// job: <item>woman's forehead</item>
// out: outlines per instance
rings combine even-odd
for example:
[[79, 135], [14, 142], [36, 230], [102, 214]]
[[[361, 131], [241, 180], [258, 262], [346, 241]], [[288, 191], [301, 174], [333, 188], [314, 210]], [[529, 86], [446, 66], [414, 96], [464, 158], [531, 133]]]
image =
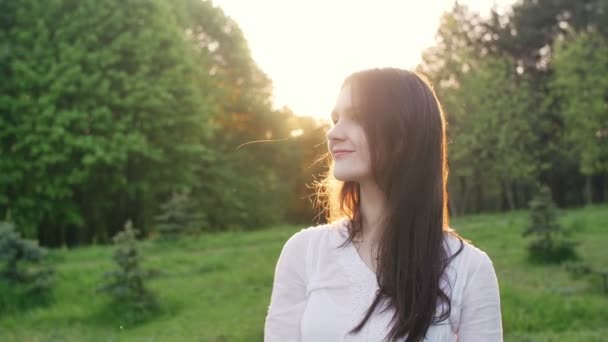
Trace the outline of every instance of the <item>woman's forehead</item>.
[[338, 95], [332, 114], [340, 114], [338, 113], [350, 114], [356, 112], [356, 107], [354, 98], [353, 93], [353, 88], [351, 83], [346, 83], [341, 89]]
[[350, 84], [346, 84], [341, 88], [336, 101], [335, 108], [339, 111], [343, 110], [344, 108], [351, 107], [352, 105], [352, 87]]

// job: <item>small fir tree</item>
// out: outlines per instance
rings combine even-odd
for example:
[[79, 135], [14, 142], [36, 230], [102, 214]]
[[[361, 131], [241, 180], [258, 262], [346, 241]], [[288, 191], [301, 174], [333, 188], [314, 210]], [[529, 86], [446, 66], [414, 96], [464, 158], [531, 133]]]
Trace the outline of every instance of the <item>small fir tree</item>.
[[175, 237], [184, 234], [191, 234], [200, 232], [207, 223], [207, 216], [196, 208], [195, 203], [190, 198], [190, 190], [182, 190], [184, 191], [174, 192], [169, 200], [161, 206], [161, 213], [155, 217], [156, 230], [164, 237]]
[[531, 260], [545, 262], [559, 262], [570, 259], [576, 259], [576, 254], [574, 248], [577, 243], [568, 239], [569, 233], [558, 221], [558, 213], [551, 197], [551, 193], [548, 187], [543, 185], [539, 187], [537, 193], [529, 203], [530, 209], [529, 225], [522, 234], [524, 237], [532, 235], [536, 237], [528, 246], [529, 256]]
[[97, 288], [97, 292], [105, 292], [110, 294], [118, 303], [122, 303], [137, 309], [145, 311], [157, 307], [157, 301], [155, 295], [146, 288], [145, 281], [153, 275], [151, 271], [142, 270], [140, 265], [142, 257], [138, 250], [136, 235], [139, 231], [134, 229], [130, 220], [128, 220], [123, 231], [118, 232], [113, 238], [116, 248], [112, 257], [119, 268], [117, 270], [106, 272], [103, 277], [103, 284]]
[[43, 262], [48, 253], [46, 249], [38, 245], [38, 241], [25, 239], [21, 238], [20, 234], [16, 231], [14, 223], [7, 221], [0, 221], [0, 261], [3, 267], [0, 271], [0, 281], [6, 282], [10, 287], [19, 287], [28, 295], [45, 293], [52, 288], [54, 270], [47, 266], [43, 266]]

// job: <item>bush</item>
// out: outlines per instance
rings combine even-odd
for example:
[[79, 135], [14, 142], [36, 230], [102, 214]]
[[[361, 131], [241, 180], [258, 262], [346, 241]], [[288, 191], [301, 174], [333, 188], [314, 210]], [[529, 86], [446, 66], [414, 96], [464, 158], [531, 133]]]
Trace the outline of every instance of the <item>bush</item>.
[[582, 262], [578, 261], [579, 262], [569, 262], [564, 265], [565, 268], [570, 274], [573, 279], [579, 279], [585, 277], [589, 277], [595, 275], [601, 279], [603, 292], [604, 294], [608, 295], [608, 269], [604, 269], [602, 270], [588, 265]]
[[141, 256], [138, 250], [136, 235], [138, 231], [132, 227], [130, 219], [125, 225], [124, 230], [117, 233], [113, 238], [116, 247], [113, 258], [119, 269], [104, 273], [102, 283], [104, 283], [95, 290], [98, 292], [104, 292], [110, 294], [116, 303], [123, 305], [141, 312], [148, 311], [157, 308], [157, 300], [155, 295], [146, 288], [145, 281], [152, 276], [152, 271], [142, 270], [140, 266], [141, 262]]
[[547, 186], [541, 186], [535, 196], [530, 202], [530, 222], [522, 235], [525, 236], [533, 235], [537, 237], [528, 244], [529, 258], [534, 261], [547, 262], [561, 262], [567, 260], [578, 259], [574, 248], [578, 243], [567, 238], [571, 233], [559, 224], [558, 219], [557, 210], [552, 200], [550, 191]]
[[45, 300], [50, 293], [53, 283], [54, 270], [48, 266], [44, 266], [43, 262], [48, 253], [45, 248], [38, 246], [38, 241], [22, 239], [12, 222], [0, 221], [0, 261], [2, 265], [0, 271], [0, 309], [4, 310], [10, 307], [20, 308], [25, 304], [33, 304]]

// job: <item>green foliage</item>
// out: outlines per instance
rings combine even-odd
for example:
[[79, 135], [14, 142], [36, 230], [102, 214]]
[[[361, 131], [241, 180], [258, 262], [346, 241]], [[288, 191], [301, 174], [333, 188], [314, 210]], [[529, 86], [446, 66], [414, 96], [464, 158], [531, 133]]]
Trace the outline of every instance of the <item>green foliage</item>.
[[[210, 55], [214, 63], [209, 70], [208, 82], [213, 86], [213, 93], [219, 112], [212, 122], [220, 133], [214, 137], [214, 146], [217, 152], [213, 160], [203, 163], [198, 174], [199, 182], [192, 185], [192, 197], [206, 209], [210, 230], [249, 230], [280, 222], [286, 217], [287, 209], [284, 204], [294, 196], [290, 186], [295, 174], [290, 174], [287, 179], [281, 178], [285, 165], [295, 161], [287, 143], [282, 142], [289, 137], [288, 119], [279, 111], [271, 110], [272, 83], [270, 79], [260, 70], [251, 57], [247, 42], [238, 24], [209, 2], [194, 0], [179, 0], [174, 3], [181, 24], [188, 33], [187, 37], [199, 55]], [[263, 141], [268, 139], [277, 139], [277, 141]]]
[[[423, 52], [423, 61], [417, 69], [430, 77], [444, 106], [448, 121], [451, 174], [449, 183], [452, 212], [461, 213], [475, 211], [526, 208], [536, 180], [547, 184], [554, 190], [555, 200], [561, 205], [578, 205], [582, 200], [578, 186], [586, 174], [605, 180], [605, 153], [608, 149], [604, 138], [606, 105], [605, 74], [605, 41], [608, 34], [605, 23], [608, 2], [604, 0], [584, 1], [524, 0], [513, 4], [512, 9], [502, 13], [494, 10], [489, 18], [484, 18], [458, 2], [441, 18], [436, 44]], [[606, 199], [606, 180], [595, 183], [594, 198]], [[578, 35], [594, 38], [574, 39]], [[588, 178], [587, 189], [592, 187]]]
[[512, 189], [514, 184], [529, 184], [538, 175], [539, 165], [535, 162], [537, 155], [535, 148], [539, 142], [533, 131], [534, 121], [534, 97], [528, 80], [522, 77], [516, 77], [511, 70], [512, 66], [508, 60], [486, 57], [475, 62], [475, 66], [463, 76], [460, 86], [455, 92], [460, 102], [460, 110], [452, 111], [453, 119], [457, 124], [451, 133], [453, 137], [453, 152], [452, 159], [455, 166], [454, 172], [458, 176], [467, 176], [482, 179], [484, 174], [488, 174], [502, 182], [509, 209], [516, 209]]
[[12, 222], [0, 221], [0, 260], [3, 264], [3, 268], [0, 272], [0, 280], [7, 282], [12, 285], [17, 285], [24, 286], [27, 294], [38, 293], [46, 291], [50, 289], [52, 285], [52, 276], [54, 272], [51, 268], [32, 268], [27, 266], [32, 265], [41, 265], [48, 252], [45, 248], [38, 246], [38, 241], [23, 239], [15, 229], [15, 225]]
[[251, 229], [283, 220], [288, 212], [282, 204], [293, 201], [293, 194], [306, 187], [303, 183], [293, 192], [295, 173], [284, 173], [285, 165], [301, 165], [290, 152], [293, 145], [279, 142], [239, 146], [254, 141], [288, 137], [290, 132], [289, 118], [271, 108], [272, 83], [253, 61], [245, 37], [237, 24], [209, 1], [183, 0], [169, 2], [164, 0], [82, 1], [59, 0], [46, 2], [26, 1], [0, 3], [3, 29], [0, 33], [0, 142], [0, 213], [10, 209], [24, 236], [39, 237], [41, 243], [52, 246], [109, 242], [114, 230], [130, 216], [139, 227], [151, 227], [173, 189], [192, 188], [191, 200], [199, 206], [197, 212], [206, 216], [206, 230]]
[[538, 138], [533, 128], [536, 124], [536, 100], [529, 78], [516, 75], [512, 62], [508, 58], [481, 53], [479, 30], [476, 26], [481, 19], [461, 5], [455, 5], [452, 12], [444, 14], [438, 33], [440, 38], [437, 46], [426, 51], [423, 56], [423, 64], [418, 68], [433, 80], [447, 115], [450, 147], [449, 157], [454, 178], [461, 181], [452, 186], [455, 190], [456, 203], [452, 203], [453, 209], [460, 213], [466, 212], [468, 205], [472, 200], [469, 196], [474, 188], [489, 188], [490, 183], [504, 193], [506, 208], [513, 210], [517, 208], [514, 187], [531, 184], [541, 168], [537, 161]]
[[423, 53], [423, 62], [417, 69], [431, 78], [446, 113], [450, 163], [452, 174], [450, 186], [454, 199], [451, 204], [452, 212], [463, 213], [473, 210], [496, 208], [513, 210], [521, 206], [521, 199], [517, 198], [516, 189], [529, 186], [542, 168], [537, 161], [539, 138], [534, 129], [537, 125], [537, 98], [529, 78], [516, 74], [513, 61], [506, 57], [487, 53], [482, 42], [484, 28], [482, 19], [462, 5], [455, 4], [451, 12], [444, 14], [438, 33], [438, 44]]
[[161, 206], [161, 213], [155, 217], [155, 229], [164, 237], [176, 237], [180, 235], [198, 233], [205, 229], [208, 225], [206, 214], [200, 211], [199, 206], [190, 199], [190, 190], [185, 190], [173, 192], [168, 201]]
[[569, 262], [565, 263], [564, 267], [570, 274], [573, 279], [589, 278], [593, 277], [597, 277], [597, 279], [601, 280], [602, 286], [602, 290], [604, 294], [608, 295], [608, 269], [604, 268], [604, 269], [595, 268], [581, 261], [574, 262]]
[[545, 262], [561, 262], [565, 260], [578, 258], [574, 249], [577, 243], [568, 239], [569, 231], [564, 228], [558, 221], [558, 214], [551, 197], [551, 193], [548, 187], [543, 185], [539, 187], [538, 192], [530, 202], [530, 211], [529, 224], [522, 234], [524, 236], [534, 235], [536, 239], [532, 240], [528, 246], [529, 256], [531, 260]]
[[0, 170], [0, 209], [10, 208], [26, 236], [41, 236], [50, 244], [66, 244], [65, 239], [106, 241], [111, 232], [104, 230], [127, 218], [126, 207], [134, 208], [136, 221], [147, 222], [158, 204], [155, 200], [177, 186], [193, 182], [200, 163], [214, 153], [204, 140], [210, 136], [213, 127], [208, 123], [215, 112], [212, 101], [205, 101], [201, 93], [209, 89], [202, 80], [204, 60], [193, 56], [168, 2], [162, 0], [94, 1], [61, 1], [39, 2], [26, 0], [18, 3], [8, 34], [2, 37], [10, 42], [11, 50], [5, 61], [8, 66], [2, 83], [10, 86], [0, 102], [2, 117]]
[[[253, 61], [245, 36], [238, 24], [210, 1], [188, 0], [32, 1], [0, 1], [0, 214], [11, 210], [20, 233], [50, 246], [111, 242], [112, 234], [130, 216], [143, 233], [168, 209], [163, 208], [175, 189], [188, 188], [205, 230], [249, 230], [286, 220], [308, 222], [315, 216], [310, 204], [310, 184], [324, 169], [322, 163], [314, 163], [326, 150], [323, 124], [296, 116], [287, 109], [275, 110], [271, 107], [272, 82]], [[580, 177], [587, 175], [587, 186], [600, 199], [606, 188], [605, 81], [601, 76], [606, 73], [606, 0], [575, 2], [545, 0], [516, 2], [511, 12], [484, 18], [458, 3], [442, 17], [436, 45], [425, 52], [420, 70], [430, 77], [445, 108], [448, 122], [450, 207], [454, 213], [525, 208], [529, 200], [533, 182], [538, 179], [550, 184], [558, 204], [580, 204]], [[592, 176], [603, 186], [592, 189]], [[292, 131], [302, 129], [301, 136], [291, 136]]]
[[46, 301], [50, 295], [54, 280], [54, 269], [43, 264], [48, 252], [45, 248], [38, 246], [37, 241], [23, 239], [16, 230], [14, 223], [7, 221], [0, 221], [0, 270], [0, 310], [6, 310], [10, 308], [20, 308], [32, 304], [36, 305]]
[[593, 270], [592, 270], [590, 266], [581, 261], [569, 261], [565, 263], [564, 262], [564, 267], [571, 275], [574, 279], [580, 279], [580, 278], [585, 276], [591, 274]]
[[130, 220], [125, 223], [124, 230], [119, 232], [114, 236], [113, 240], [116, 246], [113, 257], [118, 269], [104, 273], [102, 284], [95, 290], [98, 292], [104, 292], [109, 294], [117, 304], [125, 305], [137, 312], [142, 312], [153, 311], [158, 308], [158, 303], [155, 295], [145, 286], [145, 281], [152, 276], [151, 271], [141, 269], [141, 261], [142, 257], [138, 249], [136, 235], [139, 231], [134, 229]]
[[551, 85], [552, 95], [560, 99], [565, 123], [565, 139], [571, 148], [571, 152], [579, 166], [580, 172], [588, 177], [585, 191], [587, 203], [591, 203], [593, 198], [590, 175], [608, 172], [608, 77], [608, 38], [601, 35], [597, 32], [573, 32], [564, 39], [559, 40], [554, 44], [555, 54], [554, 62], [555, 70]]

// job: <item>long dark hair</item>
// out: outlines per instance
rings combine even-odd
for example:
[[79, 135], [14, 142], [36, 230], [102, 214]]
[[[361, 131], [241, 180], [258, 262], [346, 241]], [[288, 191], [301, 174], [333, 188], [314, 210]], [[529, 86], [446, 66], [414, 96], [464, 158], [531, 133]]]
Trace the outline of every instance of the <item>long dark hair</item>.
[[[351, 85], [355, 114], [362, 125], [369, 143], [372, 176], [386, 197], [384, 219], [377, 248], [377, 278], [379, 289], [373, 302], [358, 325], [351, 330], [350, 334], [359, 333], [379, 304], [386, 303], [382, 312], [392, 307], [395, 311], [387, 337], [391, 341], [407, 336], [406, 342], [422, 340], [431, 324], [446, 320], [451, 313], [450, 297], [440, 286], [440, 280], [448, 264], [463, 248], [463, 240], [449, 225], [446, 184], [448, 175], [446, 139], [445, 135], [446, 125], [443, 111], [430, 83], [425, 77], [414, 72], [392, 68], [383, 68], [360, 71], [352, 74], [342, 83]], [[360, 208], [360, 186], [356, 182], [336, 180], [333, 176], [334, 163], [330, 160], [329, 169], [323, 180], [317, 183], [318, 204], [322, 205], [329, 222], [344, 216], [348, 218], [348, 238], [341, 247], [360, 237], [362, 233], [362, 218]], [[443, 243], [445, 234], [452, 234], [460, 240], [460, 249], [450, 257]], [[443, 309], [436, 314], [438, 304]]]

